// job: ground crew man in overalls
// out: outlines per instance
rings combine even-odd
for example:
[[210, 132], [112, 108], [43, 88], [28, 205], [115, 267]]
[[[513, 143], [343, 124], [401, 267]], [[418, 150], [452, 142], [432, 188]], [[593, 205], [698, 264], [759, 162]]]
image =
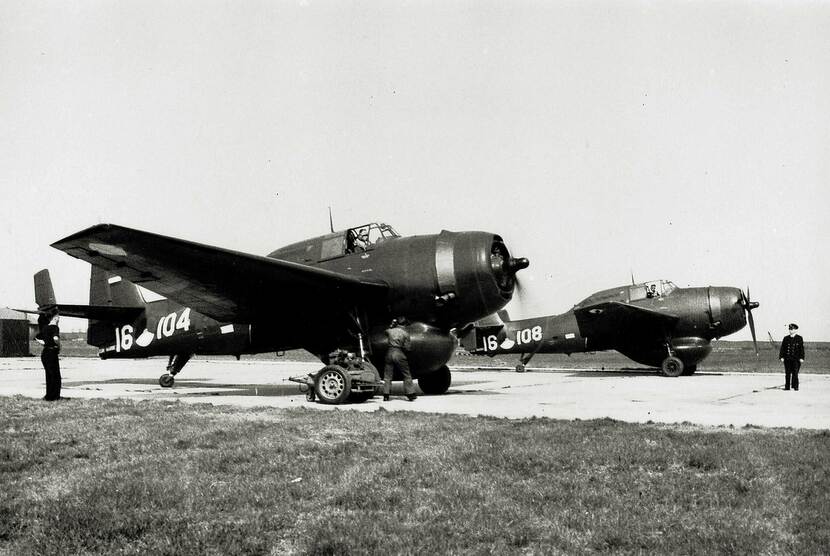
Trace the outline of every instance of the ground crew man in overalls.
[[383, 400], [389, 402], [391, 386], [394, 370], [397, 369], [403, 376], [405, 393], [409, 401], [414, 401], [417, 397], [415, 393], [415, 387], [412, 380], [407, 355], [411, 346], [410, 336], [405, 327], [408, 321], [404, 316], [394, 320], [386, 332], [388, 343], [388, 348], [385, 358]]

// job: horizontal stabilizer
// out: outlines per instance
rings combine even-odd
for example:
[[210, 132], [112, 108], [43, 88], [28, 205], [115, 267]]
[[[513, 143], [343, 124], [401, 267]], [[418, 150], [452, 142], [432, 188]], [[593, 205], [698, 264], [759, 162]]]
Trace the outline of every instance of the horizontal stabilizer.
[[61, 304], [42, 305], [39, 309], [12, 309], [16, 311], [29, 314], [52, 314], [56, 311], [59, 316], [99, 320], [114, 324], [123, 323], [131, 323], [145, 310], [144, 307], [126, 307], [104, 306]]
[[105, 321], [111, 323], [128, 323], [132, 322], [145, 310], [144, 307], [129, 307], [107, 306], [85, 305], [56, 304], [59, 315], [63, 316]]

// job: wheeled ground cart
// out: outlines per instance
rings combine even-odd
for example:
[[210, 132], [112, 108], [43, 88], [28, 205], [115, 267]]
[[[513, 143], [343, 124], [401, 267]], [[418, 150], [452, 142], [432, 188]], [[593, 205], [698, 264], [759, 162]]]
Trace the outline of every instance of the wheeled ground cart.
[[329, 404], [339, 404], [348, 402], [361, 403], [373, 397], [383, 383], [377, 370], [370, 362], [350, 352], [343, 350], [338, 350], [330, 354], [328, 364], [318, 371], [301, 376], [290, 377], [289, 380], [300, 384], [300, 391], [305, 392], [308, 402], [317, 399], [320, 403]]

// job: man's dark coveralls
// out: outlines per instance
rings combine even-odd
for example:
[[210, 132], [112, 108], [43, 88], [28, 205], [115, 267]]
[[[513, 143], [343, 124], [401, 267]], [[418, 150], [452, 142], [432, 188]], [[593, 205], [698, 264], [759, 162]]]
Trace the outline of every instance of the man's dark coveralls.
[[44, 367], [46, 380], [46, 394], [44, 400], [53, 401], [60, 399], [61, 385], [61, 380], [59, 360], [58, 354], [60, 350], [59, 339], [59, 326], [50, 324], [43, 329], [41, 334], [41, 338], [44, 342], [44, 347], [41, 356], [41, 360]]
[[798, 390], [799, 386], [798, 372], [800, 371], [801, 362], [804, 358], [804, 350], [803, 339], [799, 334], [785, 336], [780, 347], [779, 359], [783, 359], [785, 370], [785, 390], [789, 390], [791, 386], [794, 390]]
[[387, 397], [390, 393], [392, 379], [394, 370], [397, 369], [403, 376], [405, 394], [409, 397], [414, 396], [415, 392], [415, 388], [411, 376], [410, 369], [406, 354], [410, 349], [410, 336], [406, 329], [400, 326], [396, 326], [386, 330], [386, 333], [389, 345], [385, 358], [384, 377], [384, 385], [383, 394]]

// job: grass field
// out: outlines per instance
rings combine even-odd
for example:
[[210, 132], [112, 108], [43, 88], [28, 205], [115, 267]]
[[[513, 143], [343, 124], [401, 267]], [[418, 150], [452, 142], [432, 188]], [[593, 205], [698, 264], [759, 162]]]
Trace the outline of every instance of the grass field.
[[815, 554], [830, 551], [830, 433], [784, 430], [675, 427], [627, 424], [608, 420], [567, 422], [542, 419], [516, 421], [407, 413], [298, 410], [243, 410], [158, 402], [73, 400], [52, 404], [21, 398], [0, 398], [0, 554], [427, 554], [628, 553]]

